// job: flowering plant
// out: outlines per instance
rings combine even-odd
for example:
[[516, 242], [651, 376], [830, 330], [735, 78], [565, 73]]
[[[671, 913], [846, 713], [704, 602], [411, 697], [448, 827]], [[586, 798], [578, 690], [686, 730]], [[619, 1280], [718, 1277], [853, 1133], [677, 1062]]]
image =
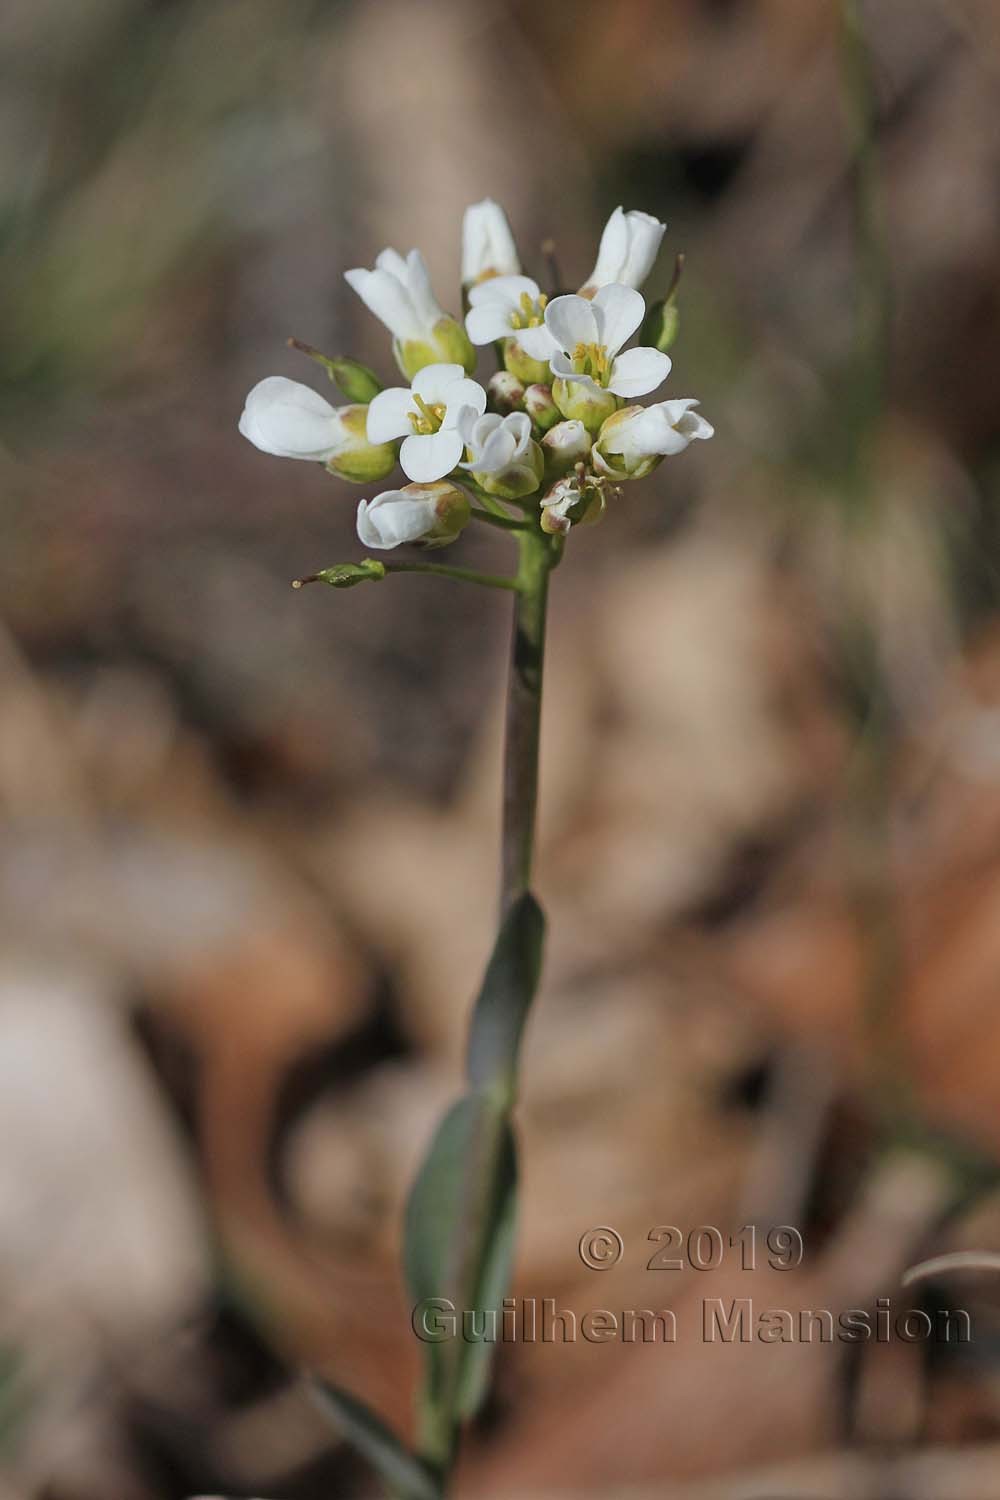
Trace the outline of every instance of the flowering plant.
[[[473, 522], [500, 528], [517, 541], [517, 572], [496, 576], [433, 561], [364, 559], [325, 568], [307, 578], [343, 589], [398, 573], [421, 572], [508, 590], [514, 595], [514, 623], [506, 727], [499, 933], [471, 1019], [464, 1094], [442, 1120], [407, 1203], [403, 1264], [416, 1302], [444, 1296], [469, 1312], [497, 1309], [505, 1293], [518, 1197], [513, 1121], [521, 1032], [539, 980], [544, 922], [531, 888], [548, 581], [574, 524], [597, 521], [619, 502], [625, 486], [714, 431], [690, 397], [635, 404], [660, 389], [672, 367], [667, 351], [677, 334], [677, 273], [664, 297], [649, 310], [639, 289], [653, 268], [666, 226], [647, 214], [616, 209], [603, 232], [595, 266], [579, 292], [544, 291], [523, 270], [508, 220], [498, 204], [486, 199], [466, 210], [462, 248], [463, 322], [437, 303], [421, 253], [381, 252], [373, 270], [348, 270], [347, 281], [390, 332], [396, 362], [408, 385], [384, 388], [375, 373], [350, 358], [332, 359], [298, 343], [338, 384], [349, 404], [337, 410], [311, 388], [281, 377], [267, 377], [250, 392], [239, 424], [241, 433], [266, 454], [317, 461], [336, 476], [368, 486], [388, 477], [398, 462], [408, 482], [359, 501], [356, 530], [364, 546], [384, 553], [411, 542], [425, 550], [450, 545]], [[412, 1449], [344, 1389], [316, 1383], [339, 1425], [375, 1465], [391, 1493], [413, 1500], [438, 1500], [446, 1493], [462, 1424], [475, 1414], [487, 1389], [491, 1344], [429, 1342]], [[475, 381], [476, 346], [494, 346], [500, 366], [485, 386]], [[641, 327], [647, 342], [626, 348]]]

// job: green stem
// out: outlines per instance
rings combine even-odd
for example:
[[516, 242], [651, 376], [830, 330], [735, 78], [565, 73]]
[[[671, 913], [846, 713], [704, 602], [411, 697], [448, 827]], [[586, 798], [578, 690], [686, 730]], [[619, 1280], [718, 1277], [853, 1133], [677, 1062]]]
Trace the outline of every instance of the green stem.
[[433, 575], [476, 584], [481, 586], [512, 591], [518, 591], [520, 585], [516, 577], [488, 574], [460, 567], [440, 564], [415, 562], [409, 563], [396, 562], [384, 564], [387, 574], [415, 573]]
[[[561, 557], [561, 541], [542, 532], [537, 512], [532, 523], [516, 531], [520, 560], [516, 578], [507, 582], [515, 593], [505, 738], [500, 931], [471, 1020], [466, 1095], [446, 1117], [431, 1146], [410, 1199], [407, 1234], [409, 1265], [420, 1267], [430, 1245], [436, 1260], [444, 1215], [446, 1241], [437, 1274], [469, 1298], [496, 1294], [496, 1275], [506, 1276], [507, 1235], [512, 1231], [516, 1152], [511, 1126], [523, 1025], [537, 988], [545, 920], [529, 892], [538, 794], [539, 746], [548, 576]], [[468, 1419], [479, 1397], [469, 1395], [466, 1361], [456, 1357], [442, 1370], [431, 1367], [425, 1374], [418, 1407], [418, 1452], [432, 1476], [441, 1500], [448, 1494], [463, 1421]], [[461, 1174], [457, 1189], [447, 1180]]]
[[476, 520], [500, 529], [511, 531], [524, 531], [531, 528], [531, 523], [525, 520], [519, 520], [512, 517], [497, 514], [489, 511], [472, 508], [471, 517]]
[[530, 888], [538, 791], [538, 771], [548, 576], [559, 555], [550, 538], [534, 527], [518, 536], [520, 551], [517, 598], [513, 623], [505, 734], [500, 902], [501, 918], [516, 899]]

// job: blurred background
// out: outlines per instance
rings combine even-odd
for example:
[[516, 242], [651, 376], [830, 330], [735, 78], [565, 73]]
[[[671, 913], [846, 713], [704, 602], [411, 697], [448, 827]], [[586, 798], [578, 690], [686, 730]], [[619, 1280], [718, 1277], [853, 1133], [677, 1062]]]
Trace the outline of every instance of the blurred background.
[[[456, 309], [461, 210], [487, 194], [505, 203], [529, 270], [552, 235], [566, 285], [582, 282], [616, 203], [668, 220], [664, 254], [646, 295], [663, 294], [677, 251], [687, 254], [669, 395], [697, 395], [718, 436], [665, 464], [597, 527], [573, 533], [553, 590], [538, 889], [551, 921], [545, 983], [529, 1030], [521, 1117], [525, 1179], [515, 1292], [575, 1309], [674, 1308], [678, 1344], [504, 1347], [493, 1397], [464, 1450], [460, 1495], [975, 1497], [997, 1494], [1000, 1450], [1000, 1283], [976, 1271], [901, 1288], [907, 1266], [950, 1249], [1000, 1252], [1000, 522], [1000, 11], [993, 0], [873, 0], [861, 10], [871, 56], [845, 45], [837, 0], [158, 0], [5, 0], [0, 22], [0, 1461], [2, 1500], [177, 1500], [199, 1492], [293, 1500], [373, 1494], [373, 1478], [303, 1397], [299, 1369], [321, 1369], [407, 1429], [418, 1356], [398, 1271], [401, 1201], [435, 1122], [457, 1089], [465, 1018], [492, 936], [498, 821], [499, 727], [510, 601], [419, 577], [345, 595], [288, 588], [291, 577], [354, 556], [357, 489], [254, 451], [235, 431], [245, 391], [267, 373], [323, 383], [288, 335], [393, 372], [384, 335], [341, 279], [385, 245], [423, 247], [442, 303]], [[706, 1345], [701, 1301], [751, 1296], [758, 1308], [968, 1308], [973, 1345]], [[748, 1225], [799, 1227], [806, 1251], [798, 1269], [645, 1271], [654, 1226]], [[618, 1229], [626, 1254], [603, 1275], [582, 1265], [576, 1244], [596, 1224]], [[495, 534], [462, 538], [453, 559], [500, 569], [508, 543]]]

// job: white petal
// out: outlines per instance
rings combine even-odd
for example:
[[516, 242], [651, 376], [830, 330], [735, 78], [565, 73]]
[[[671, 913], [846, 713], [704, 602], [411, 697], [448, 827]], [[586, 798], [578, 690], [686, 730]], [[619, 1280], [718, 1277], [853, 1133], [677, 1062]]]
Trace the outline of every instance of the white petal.
[[618, 356], [613, 363], [608, 387], [614, 394], [627, 398], [637, 397], [655, 390], [666, 379], [671, 367], [671, 362], [668, 356], [653, 348], [641, 347], [629, 350]]
[[430, 483], [442, 478], [453, 470], [459, 463], [463, 455], [463, 443], [460, 434], [454, 430], [442, 430], [434, 434], [409, 436], [403, 443], [400, 454], [400, 461], [404, 471], [410, 479], [416, 482]]
[[522, 275], [504, 275], [491, 278], [470, 288], [468, 295], [469, 305], [475, 307], [491, 301], [502, 301], [514, 308], [519, 307], [521, 297], [526, 293], [533, 303], [537, 302], [540, 295], [539, 285], [529, 277]]
[[391, 274], [405, 286], [408, 280], [407, 265], [403, 256], [393, 248], [386, 248], [376, 257], [375, 264], [376, 268], [387, 271]]
[[410, 413], [417, 413], [411, 391], [405, 388], [388, 388], [378, 393], [372, 400], [368, 408], [367, 423], [367, 435], [369, 442], [378, 444], [388, 442], [411, 433]]
[[466, 377], [454, 381], [445, 388], [442, 395], [438, 400], [445, 402], [446, 410], [442, 425], [443, 429], [453, 428], [459, 410], [463, 407], [471, 407], [481, 414], [485, 411], [487, 397], [485, 389], [476, 382]]
[[501, 426], [503, 419], [499, 414], [491, 413], [481, 415], [471, 408], [463, 407], [462, 412], [471, 414], [471, 420], [467, 420], [466, 429], [470, 435], [466, 437], [463, 430], [464, 441], [475, 451], [479, 451], [494, 431]]
[[689, 441], [700, 439], [708, 439], [714, 435], [714, 427], [699, 413], [693, 410], [699, 403], [695, 398], [676, 398], [659, 404], [659, 409], [663, 411], [672, 427]]
[[370, 502], [362, 501], [358, 506], [357, 529], [360, 540], [367, 547], [383, 550], [423, 538], [433, 527], [437, 518], [434, 499], [415, 499], [401, 490], [383, 492]]
[[411, 297], [402, 282], [389, 270], [382, 268], [373, 271], [357, 268], [345, 272], [345, 279], [361, 298], [372, 313], [401, 341], [418, 340], [425, 336], [425, 329], [417, 315]]
[[636, 288], [641, 286], [653, 268], [667, 226], [650, 214], [632, 210], [625, 215], [628, 233], [628, 250], [625, 262], [618, 278], [627, 285]]
[[627, 221], [623, 210], [620, 205], [613, 212], [608, 220], [601, 237], [596, 264], [586, 285], [600, 287], [616, 280], [625, 263], [629, 241]]
[[564, 353], [559, 351], [551, 357], [550, 367], [553, 377], [567, 381], [574, 381], [596, 389], [598, 388], [597, 383], [588, 375], [578, 373], [574, 370], [572, 360]]
[[642, 323], [645, 312], [645, 301], [641, 294], [632, 288], [616, 283], [601, 288], [595, 295], [592, 302], [599, 328], [599, 340], [612, 357], [617, 353]]
[[511, 323], [512, 309], [507, 303], [498, 300], [471, 307], [465, 318], [466, 331], [473, 345], [484, 345], [512, 335]]
[[490, 434], [468, 467], [487, 473], [496, 472], [508, 466], [514, 458], [516, 444], [512, 434], [502, 426]]
[[667, 456], [682, 451], [688, 444], [688, 440], [675, 430], [674, 415], [679, 417], [682, 413], [671, 414], [668, 407], [679, 403], [661, 403], [641, 411], [629, 424], [622, 424], [621, 432], [616, 432], [612, 447], [614, 451], [623, 453], [627, 460], [634, 462], [644, 457], [655, 455]]
[[545, 324], [560, 349], [571, 352], [578, 343], [588, 344], [598, 342], [597, 322], [591, 304], [588, 300], [577, 295], [566, 295], [555, 298], [547, 306], [545, 312]]
[[417, 315], [427, 331], [431, 330], [436, 322], [445, 315], [433, 293], [426, 264], [420, 251], [414, 248], [409, 253], [406, 263], [408, 289]]
[[458, 431], [466, 447], [471, 446], [475, 440], [475, 431], [478, 423], [483, 420], [475, 409], [464, 405], [457, 411], [454, 423], [454, 430]]
[[530, 357], [544, 362], [548, 360], [558, 347], [554, 338], [547, 327], [543, 325], [517, 330], [514, 335], [521, 347]]
[[330, 403], [308, 386], [282, 377], [267, 377], [249, 392], [239, 423], [239, 431], [260, 450], [274, 455], [323, 462], [338, 451], [343, 442], [340, 419]]
[[508, 220], [502, 208], [493, 200], [488, 198], [467, 208], [463, 220], [462, 243], [462, 281], [464, 286], [469, 286], [488, 272], [503, 274], [517, 272], [520, 267], [516, 248]]
[[694, 412], [689, 412], [682, 417], [677, 425], [677, 430], [685, 434], [690, 440], [707, 440], [714, 436], [715, 431], [714, 426], [698, 413]]
[[531, 438], [531, 420], [526, 412], [516, 412], [508, 415], [504, 420], [504, 427], [512, 434], [515, 444], [515, 454], [520, 457], [526, 450]]
[[464, 376], [463, 366], [453, 363], [438, 363], [423, 367], [414, 377], [412, 383], [412, 391], [421, 397], [428, 405], [444, 402], [446, 389]]

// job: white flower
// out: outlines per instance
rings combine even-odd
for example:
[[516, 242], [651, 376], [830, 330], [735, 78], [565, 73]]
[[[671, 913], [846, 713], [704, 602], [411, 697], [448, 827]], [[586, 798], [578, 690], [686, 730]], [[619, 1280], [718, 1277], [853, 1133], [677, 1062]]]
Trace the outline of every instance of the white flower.
[[654, 217], [639, 211], [626, 212], [619, 206], [611, 215], [602, 234], [596, 264], [583, 289], [588, 295], [601, 287], [616, 283], [637, 289], [644, 283], [655, 262], [666, 227]]
[[248, 394], [239, 422], [239, 432], [262, 451], [276, 456], [324, 462], [337, 453], [347, 440], [339, 414], [324, 398], [308, 386], [280, 376], [273, 376], [260, 381]]
[[467, 407], [459, 414], [458, 427], [471, 458], [460, 466], [473, 472], [484, 489], [500, 498], [511, 499], [520, 498], [537, 491], [543, 470], [542, 452], [533, 440], [531, 419], [525, 412], [514, 412], [502, 417], [494, 412], [482, 416]]
[[496, 473], [520, 459], [528, 461], [531, 443], [531, 421], [525, 412], [516, 412], [503, 417], [492, 413], [481, 416], [468, 407], [459, 414], [458, 429], [471, 456], [470, 461], [462, 463], [461, 467], [481, 473]]
[[405, 543], [421, 541], [430, 546], [441, 546], [453, 541], [468, 522], [470, 513], [468, 497], [454, 485], [446, 483], [410, 484], [402, 489], [383, 492], [369, 501], [360, 501], [357, 516], [357, 533], [364, 546], [378, 550], [387, 550]]
[[400, 462], [409, 479], [429, 483], [440, 479], [454, 469], [463, 456], [463, 440], [457, 428], [459, 414], [463, 408], [472, 408], [476, 414], [483, 414], [486, 404], [486, 392], [480, 385], [465, 376], [461, 364], [432, 364], [423, 368], [414, 376], [411, 388], [389, 388], [376, 395], [368, 408], [367, 431], [369, 443], [380, 444], [405, 436], [400, 453]]
[[402, 371], [411, 379], [423, 367], [435, 362], [457, 360], [467, 372], [475, 369], [475, 353], [462, 326], [442, 310], [434, 296], [425, 262], [419, 250], [411, 250], [405, 259], [393, 249], [385, 249], [378, 255], [375, 270], [356, 268], [345, 272], [345, 278], [371, 311], [380, 319], [393, 335], [395, 357]]
[[396, 466], [395, 448], [388, 444], [371, 444], [366, 435], [366, 406], [356, 403], [337, 410], [311, 387], [276, 375], [262, 380], [249, 392], [239, 422], [239, 431], [260, 450], [276, 456], [322, 462], [341, 477], [363, 483], [383, 478]]
[[379, 318], [400, 343], [431, 340], [436, 323], [447, 316], [434, 297], [426, 264], [419, 250], [413, 248], [405, 259], [395, 249], [387, 248], [377, 256], [374, 270], [355, 268], [345, 272], [345, 278], [375, 316]]
[[488, 344], [497, 340], [514, 337], [531, 358], [546, 362], [557, 347], [545, 326], [545, 314], [548, 300], [531, 278], [521, 275], [505, 275], [491, 278], [472, 287], [469, 293], [470, 309], [466, 316], [466, 330], [472, 343], [478, 345]]
[[642, 322], [645, 310], [644, 298], [637, 290], [615, 283], [601, 288], [591, 300], [579, 295], [559, 296], [549, 303], [545, 310], [545, 323], [558, 348], [550, 358], [551, 375], [566, 382], [580, 383], [586, 388], [604, 389], [619, 397], [632, 398], [648, 393], [660, 385], [669, 373], [671, 360], [654, 348], [635, 348], [623, 353], [618, 353]]
[[515, 274], [520, 271], [520, 261], [508, 220], [501, 205], [488, 198], [467, 208], [464, 215], [462, 233], [462, 285], [467, 288], [484, 279]]
[[640, 478], [649, 473], [663, 457], [681, 453], [692, 441], [710, 439], [714, 434], [714, 427], [694, 409], [699, 403], [692, 398], [678, 398], [647, 407], [631, 407], [620, 410], [604, 423], [593, 451], [598, 471], [617, 478]]

